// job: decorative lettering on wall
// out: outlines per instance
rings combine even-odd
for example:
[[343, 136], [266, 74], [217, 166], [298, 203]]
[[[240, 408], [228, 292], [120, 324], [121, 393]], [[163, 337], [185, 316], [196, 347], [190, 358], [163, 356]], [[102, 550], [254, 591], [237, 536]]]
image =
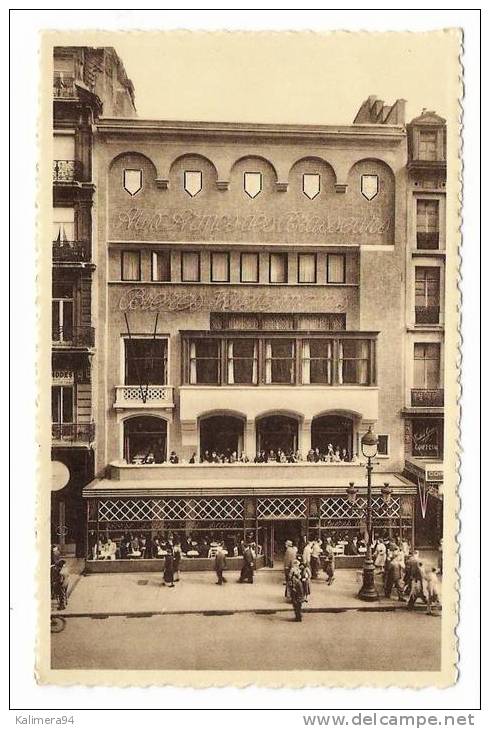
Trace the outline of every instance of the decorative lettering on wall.
[[246, 215], [236, 213], [218, 214], [212, 212], [200, 213], [189, 209], [173, 210], [152, 210], [134, 207], [129, 209], [116, 211], [113, 220], [113, 233], [146, 233], [150, 232], [170, 235], [188, 233], [198, 233], [203, 236], [236, 232], [245, 233], [301, 233], [310, 235], [325, 236], [332, 234], [342, 234], [376, 236], [392, 230], [392, 218], [382, 218], [374, 213], [367, 215], [308, 215], [298, 211], [291, 211], [277, 216], [263, 213]]
[[[130, 289], [121, 296], [118, 307], [121, 312], [142, 311], [154, 312], [161, 311], [198, 311], [202, 310], [219, 312], [262, 311], [276, 311], [280, 302], [280, 308], [286, 311], [305, 311], [312, 310], [323, 304], [322, 300], [318, 301], [318, 295], [301, 293], [285, 293], [281, 295], [279, 303], [277, 292], [230, 292], [226, 291], [212, 292], [182, 291], [171, 290], [160, 293], [155, 293], [149, 289], [139, 287]], [[333, 308], [339, 311], [345, 311], [347, 301], [341, 300], [336, 302]]]

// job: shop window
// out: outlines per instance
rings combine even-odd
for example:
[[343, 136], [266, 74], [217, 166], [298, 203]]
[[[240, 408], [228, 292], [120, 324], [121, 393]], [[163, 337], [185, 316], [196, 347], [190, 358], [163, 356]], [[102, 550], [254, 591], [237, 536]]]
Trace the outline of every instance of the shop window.
[[244, 283], [257, 283], [259, 280], [259, 257], [257, 253], [241, 253], [240, 260], [240, 281]]
[[302, 371], [302, 384], [332, 384], [333, 360], [333, 342], [329, 340], [316, 339], [302, 341], [302, 361], [301, 365]]
[[424, 250], [436, 250], [439, 246], [439, 201], [434, 199], [417, 199], [416, 207], [417, 225], [416, 237], [417, 249]]
[[211, 282], [229, 282], [230, 278], [230, 266], [229, 253], [225, 252], [211, 252]]
[[370, 362], [369, 351], [369, 340], [339, 340], [338, 347], [339, 351], [338, 356], [338, 380], [339, 384], [355, 384], [364, 385], [369, 384], [369, 366]]
[[60, 243], [75, 241], [75, 215], [73, 207], [55, 207], [53, 210], [53, 236], [52, 241]]
[[427, 130], [421, 130], [419, 134], [419, 153], [418, 157], [420, 160], [433, 161], [437, 160], [437, 131]]
[[152, 251], [152, 281], [156, 281], [169, 282], [171, 279], [170, 251]]
[[196, 196], [202, 189], [202, 172], [198, 171], [184, 171], [184, 190], [192, 197]]
[[316, 254], [312, 253], [300, 253], [298, 256], [298, 283], [316, 283], [317, 275], [317, 267]]
[[436, 267], [416, 267], [415, 272], [415, 320], [416, 324], [439, 324], [440, 300], [440, 270]]
[[125, 356], [125, 384], [130, 385], [167, 385], [167, 368], [168, 346], [166, 339], [158, 338], [133, 338], [124, 338]]
[[265, 381], [269, 384], [293, 384], [295, 380], [295, 344], [294, 340], [284, 339], [268, 339], [265, 344]]
[[443, 430], [442, 421], [434, 419], [418, 419], [412, 420], [412, 456], [424, 458], [442, 458]]
[[188, 251], [183, 251], [181, 261], [181, 278], [183, 282], [200, 282], [200, 255], [198, 252]]
[[269, 259], [269, 279], [270, 283], [287, 283], [288, 279], [288, 258], [286, 253], [271, 253]]
[[52, 310], [52, 341], [57, 342], [69, 342], [73, 340], [74, 328], [74, 307], [73, 284], [70, 282], [54, 282], [53, 287]]
[[74, 423], [73, 413], [74, 407], [74, 397], [73, 386], [53, 386], [51, 390], [51, 398], [52, 420], [53, 423], [62, 424]]
[[166, 461], [167, 443], [167, 423], [160, 418], [149, 416], [142, 416], [128, 419], [124, 423], [124, 458], [127, 463], [141, 465], [157, 463], [162, 463]]
[[258, 172], [244, 172], [244, 190], [249, 197], [254, 198], [258, 196], [262, 190], [262, 174]]
[[221, 360], [220, 341], [213, 339], [198, 339], [190, 342], [189, 363], [189, 378], [190, 384], [219, 384], [221, 379]]
[[141, 281], [141, 256], [140, 251], [132, 250], [128, 250], [124, 251], [121, 251], [121, 281]]
[[302, 178], [302, 186], [303, 194], [307, 197], [312, 200], [320, 193], [321, 185], [321, 179], [319, 174], [305, 173]]
[[346, 271], [346, 262], [345, 255], [341, 254], [327, 254], [327, 283], [332, 283], [341, 284], [345, 283], [346, 279], [345, 275]]
[[389, 456], [389, 436], [384, 434], [378, 434], [378, 441], [377, 456]]
[[414, 387], [420, 389], [435, 389], [439, 388], [440, 380], [440, 345], [437, 343], [414, 343]]
[[250, 339], [234, 339], [227, 342], [227, 380], [228, 384], [257, 384], [258, 355], [258, 344], [256, 340]]

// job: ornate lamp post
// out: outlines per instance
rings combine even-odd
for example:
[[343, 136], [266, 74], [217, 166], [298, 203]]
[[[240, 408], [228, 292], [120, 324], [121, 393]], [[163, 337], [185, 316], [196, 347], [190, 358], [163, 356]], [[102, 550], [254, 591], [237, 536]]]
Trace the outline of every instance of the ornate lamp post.
[[361, 589], [358, 594], [359, 599], [366, 601], [374, 601], [378, 600], [378, 594], [375, 587], [374, 580], [374, 576], [375, 570], [372, 555], [372, 495], [371, 490], [372, 472], [373, 468], [372, 464], [372, 460], [377, 455], [378, 443], [377, 435], [373, 433], [370, 425], [368, 432], [361, 438], [361, 448], [363, 456], [367, 459], [367, 502], [366, 517], [368, 540], [363, 569], [363, 583]]

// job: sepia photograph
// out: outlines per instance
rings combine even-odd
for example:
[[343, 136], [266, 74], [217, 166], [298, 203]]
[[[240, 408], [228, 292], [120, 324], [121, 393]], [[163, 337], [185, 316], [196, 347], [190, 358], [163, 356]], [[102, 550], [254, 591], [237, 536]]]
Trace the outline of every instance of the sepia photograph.
[[41, 451], [38, 680], [54, 684], [315, 685], [449, 686], [456, 681], [458, 457], [458, 255], [460, 216], [460, 30], [421, 33], [365, 33], [47, 32], [43, 34], [39, 186], [39, 391], [38, 434]]

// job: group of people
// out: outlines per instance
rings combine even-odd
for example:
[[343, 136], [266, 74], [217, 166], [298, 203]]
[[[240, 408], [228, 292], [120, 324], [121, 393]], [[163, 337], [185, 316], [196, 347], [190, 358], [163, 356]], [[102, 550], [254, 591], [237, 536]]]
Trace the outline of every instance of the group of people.
[[156, 559], [165, 557], [169, 542], [173, 545], [173, 549], [178, 551], [181, 556], [192, 558], [213, 558], [218, 541], [222, 541], [226, 552], [234, 557], [239, 555], [239, 546], [236, 538], [232, 533], [219, 539], [211, 533], [189, 534], [181, 539], [178, 535], [171, 532], [165, 535], [161, 532], [151, 538], [144, 533], [134, 533], [126, 532], [121, 536], [106, 536], [97, 540], [95, 532], [90, 532], [89, 537], [89, 559], [96, 560], [139, 559]]
[[335, 550], [331, 537], [327, 537], [324, 545], [320, 538], [316, 539], [306, 540], [301, 551], [290, 539], [285, 542], [284, 565], [284, 574], [285, 596], [292, 603], [295, 615], [295, 620], [299, 622], [302, 620], [302, 610], [303, 604], [308, 602], [311, 591], [311, 581], [319, 578], [321, 569], [321, 557], [323, 556], [324, 562], [323, 566], [326, 576], [326, 582], [328, 586], [332, 585], [335, 578]]
[[[188, 461], [182, 458], [173, 450], [170, 454], [168, 460], [169, 464], [195, 464], [199, 463], [220, 464], [272, 463], [298, 463], [302, 462], [319, 463], [352, 462], [352, 457], [347, 449], [337, 445], [328, 444], [324, 449], [316, 448], [311, 448], [304, 458], [300, 450], [282, 449], [259, 449], [251, 459], [246, 452], [228, 449], [223, 450], [217, 449], [203, 450], [199, 457], [194, 451]], [[147, 464], [156, 462], [153, 454], [147, 454], [143, 462]]]

